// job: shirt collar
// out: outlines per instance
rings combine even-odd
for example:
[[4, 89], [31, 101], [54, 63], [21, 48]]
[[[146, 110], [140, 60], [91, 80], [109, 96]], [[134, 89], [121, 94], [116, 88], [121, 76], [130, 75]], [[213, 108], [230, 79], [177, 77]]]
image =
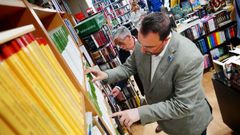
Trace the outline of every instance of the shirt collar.
[[172, 34], [171, 31], [168, 37], [167, 36], [168, 40], [164, 48], [161, 53], [156, 56], [154, 55], [151, 56], [158, 57], [162, 57], [165, 53], [167, 49], [170, 42], [171, 36], [172, 38]]

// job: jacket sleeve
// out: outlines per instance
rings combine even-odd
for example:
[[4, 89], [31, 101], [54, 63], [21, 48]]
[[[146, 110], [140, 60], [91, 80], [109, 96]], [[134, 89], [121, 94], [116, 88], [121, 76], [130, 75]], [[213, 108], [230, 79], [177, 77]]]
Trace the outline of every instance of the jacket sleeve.
[[135, 50], [132, 55], [128, 57], [128, 58], [125, 63], [115, 68], [108, 70], [104, 71], [108, 74], [108, 78], [102, 81], [105, 83], [114, 83], [128, 78], [132, 75], [136, 74], [137, 71], [136, 70], [135, 52]]
[[198, 94], [201, 89], [201, 82], [203, 70], [203, 57], [199, 57], [195, 60], [187, 63], [178, 71], [177, 72], [174, 82], [173, 81], [175, 91], [173, 97], [163, 102], [159, 102], [151, 105], [146, 105], [139, 108], [138, 108], [140, 116], [141, 122], [143, 124], [149, 123], [157, 121], [165, 120], [180, 119], [188, 115], [195, 106], [196, 102], [199, 98]]

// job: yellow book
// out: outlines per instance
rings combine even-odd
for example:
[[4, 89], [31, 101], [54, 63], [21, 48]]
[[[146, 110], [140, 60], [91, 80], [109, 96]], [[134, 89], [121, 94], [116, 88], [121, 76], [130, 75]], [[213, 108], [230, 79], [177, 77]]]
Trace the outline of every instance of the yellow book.
[[217, 45], [219, 45], [221, 42], [220, 37], [220, 33], [218, 32], [216, 32]]
[[[29, 89], [28, 89], [36, 98], [43, 108], [46, 108], [47, 112], [50, 117], [54, 117], [55, 121], [59, 121], [55, 123], [58, 123], [62, 128], [63, 132], [69, 133], [73, 131], [71, 129], [68, 124], [67, 126], [65, 123], [66, 123], [64, 119], [60, 113], [56, 108], [55, 106], [56, 106], [49, 97], [44, 91], [49, 90], [50, 90], [48, 85], [46, 85], [40, 77], [38, 73], [35, 71], [33, 70], [31, 73], [29, 70], [26, 66], [17, 55], [13, 55], [12, 57], [11, 55], [11, 60], [9, 59], [4, 60], [6, 61], [6, 62], [14, 73], [17, 75], [24, 84], [24, 85], [29, 87]], [[34, 74], [35, 76], [35, 77], [33, 76]]]
[[207, 39], [208, 45], [210, 49], [212, 48], [211, 45], [210, 39], [208, 35]]
[[[28, 91], [27, 89], [14, 73], [10, 70], [10, 68], [5, 65], [5, 69], [1, 70], [2, 72], [6, 73], [13, 78], [15, 79], [11, 80], [12, 93], [11, 94], [16, 96], [16, 98], [12, 97], [15, 99], [19, 99], [16, 101], [20, 101], [19, 97], [20, 98], [25, 100], [22, 100], [22, 104], [24, 104], [25, 110], [22, 111], [23, 113], [26, 109], [29, 112], [25, 112], [25, 115], [32, 116], [31, 118], [34, 119], [31, 121], [35, 122], [33, 124], [34, 128], [36, 124], [40, 127], [42, 126], [44, 128], [43, 130], [47, 132], [51, 130], [50, 134], [59, 133], [61, 133], [60, 132], [56, 130], [55, 124], [50, 121], [50, 119], [49, 119], [41, 108], [41, 106], [38, 106], [35, 100]], [[19, 56], [22, 56], [24, 52], [20, 51], [18, 53]], [[27, 57], [24, 59], [26, 63], [28, 59]], [[11, 92], [10, 89], [7, 91]], [[28, 109], [25, 107], [30, 107]], [[14, 44], [14, 42], [11, 43]], [[16, 88], [13, 88], [14, 87]], [[38, 122], [40, 123], [37, 123]]]
[[[77, 104], [77, 105], [81, 111], [83, 111], [82, 108], [84, 106], [84, 102], [82, 100], [81, 102], [81, 97], [79, 97], [81, 93], [78, 93], [78, 92], [65, 73], [57, 61], [48, 45], [42, 40], [44, 39], [38, 39], [38, 43], [41, 44], [40, 46], [42, 49], [45, 55], [45, 57], [46, 55], [48, 60], [49, 58], [49, 61], [52, 67], [54, 67], [54, 69], [57, 73], [62, 79], [64, 84], [65, 83], [67, 86], [70, 93], [71, 91], [71, 96], [74, 96], [71, 98], [76, 100], [74, 102], [78, 103]], [[82, 113], [82, 117], [84, 117], [84, 113]]]
[[[45, 84], [49, 84], [49, 88], [53, 90], [52, 91], [48, 90], [49, 91], [45, 91], [49, 96], [52, 100], [52, 101], [60, 112], [67, 122], [77, 134], [82, 134], [82, 132], [79, 127], [83, 126], [82, 125], [80, 122], [80, 121], [84, 121], [78, 117], [81, 115], [79, 110], [76, 110], [77, 108], [70, 105], [71, 102], [68, 102], [72, 99], [66, 99], [66, 94], [63, 83], [60, 83], [60, 81], [57, 74], [53, 73], [55, 72], [49, 64], [45, 58], [39, 47], [40, 47], [36, 41], [28, 42], [30, 43], [27, 47], [30, 51], [33, 57], [38, 62], [39, 66], [44, 73], [43, 80], [43, 81], [47, 80], [45, 83]], [[37, 51], [32, 51], [34, 50], [39, 50]]]
[[15, 131], [8, 125], [6, 121], [2, 121], [4, 120], [0, 117], [0, 127], [1, 131], [0, 129], [0, 135], [17, 135]]
[[[25, 88], [23, 87], [28, 86], [25, 82], [25, 84], [22, 84], [22, 87], [18, 87], [14, 88], [12, 87], [17, 86], [19, 85], [13, 83], [18, 82], [18, 79], [13, 72], [17, 70], [12, 70], [12, 69], [9, 65], [4, 62], [3, 62], [1, 66], [4, 69], [0, 70], [3, 72], [0, 74], [4, 75], [4, 73], [12, 73], [7, 75], [8, 76], [10, 76], [15, 79], [11, 80], [10, 80], [6, 82], [6, 84], [9, 83], [8, 87], [9, 85], [9, 88], [7, 89], [10, 93], [11, 88], [15, 93], [16, 95], [18, 91], [15, 90], [21, 90], [21, 88]], [[16, 55], [18, 54], [12, 54], [14, 55], [9, 58], [5, 60], [7, 61], [5, 62], [13, 60], [13, 62], [15, 57], [17, 60], [16, 61], [20, 62], [21, 60], [17, 59], [17, 56]], [[18, 98], [22, 98], [19, 95], [16, 97], [12, 99], [17, 99], [21, 100]], [[26, 93], [25, 91], [21, 91], [21, 93]], [[33, 89], [28, 87], [28, 90], [30, 90]], [[34, 124], [33, 122], [34, 125], [33, 126], [36, 127], [35, 124], [38, 124], [36, 123]], [[31, 98], [31, 96], [28, 96], [28, 98]], [[25, 115], [23, 114], [22, 114], [23, 116]], [[35, 88], [36, 90], [36, 85]], [[23, 112], [25, 111], [20, 111]], [[21, 113], [16, 113], [19, 114]], [[38, 116], [37, 114], [36, 117]], [[21, 84], [20, 82], [19, 84]], [[29, 103], [31, 103], [30, 101]], [[27, 119], [26, 117], [25, 119]], [[19, 67], [20, 69], [20, 66]], [[23, 70], [23, 67], [22, 68]], [[4, 82], [4, 79], [3, 80]]]

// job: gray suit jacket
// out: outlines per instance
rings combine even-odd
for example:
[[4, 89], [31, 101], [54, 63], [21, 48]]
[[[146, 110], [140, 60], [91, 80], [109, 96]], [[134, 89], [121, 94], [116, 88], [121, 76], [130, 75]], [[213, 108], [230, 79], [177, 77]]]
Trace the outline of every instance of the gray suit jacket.
[[203, 69], [203, 56], [193, 42], [175, 32], [173, 32], [165, 53], [157, 68], [152, 81], [150, 81], [151, 73], [151, 55], [144, 54], [142, 53], [140, 44], [137, 45], [133, 53], [124, 64], [113, 69], [105, 71], [108, 75], [108, 79], [103, 80], [108, 83], [112, 83], [129, 77], [137, 72], [140, 78], [143, 83], [145, 95], [149, 105], [146, 105], [139, 108], [141, 123], [145, 124], [157, 121], [165, 133], [176, 135], [200, 135], [205, 130], [212, 119], [210, 109], [205, 99], [203, 88], [201, 84]]

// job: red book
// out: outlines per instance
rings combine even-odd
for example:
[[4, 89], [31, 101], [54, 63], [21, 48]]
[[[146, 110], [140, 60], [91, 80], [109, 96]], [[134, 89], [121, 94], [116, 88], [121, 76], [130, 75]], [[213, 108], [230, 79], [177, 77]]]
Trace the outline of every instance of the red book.
[[232, 27], [231, 26], [230, 31], [231, 38], [235, 37], [234, 28]]
[[217, 42], [217, 40], [216, 31], [213, 35], [214, 42], [216, 46], [220, 44], [221, 43]]

